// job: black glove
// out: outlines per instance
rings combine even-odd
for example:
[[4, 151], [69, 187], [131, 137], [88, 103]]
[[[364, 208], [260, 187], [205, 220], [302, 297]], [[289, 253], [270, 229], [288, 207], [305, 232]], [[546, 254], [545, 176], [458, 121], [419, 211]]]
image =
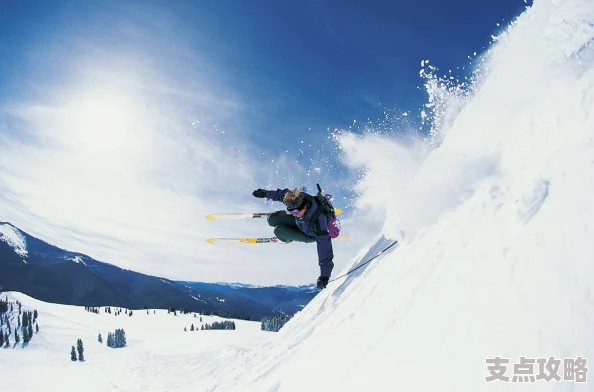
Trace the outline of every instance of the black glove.
[[258, 189], [254, 191], [253, 191], [252, 195], [257, 198], [265, 198], [266, 194], [266, 191], [263, 189]]
[[320, 276], [317, 281], [317, 286], [319, 289], [323, 289], [326, 288], [327, 284], [328, 284], [329, 278], [327, 277]]

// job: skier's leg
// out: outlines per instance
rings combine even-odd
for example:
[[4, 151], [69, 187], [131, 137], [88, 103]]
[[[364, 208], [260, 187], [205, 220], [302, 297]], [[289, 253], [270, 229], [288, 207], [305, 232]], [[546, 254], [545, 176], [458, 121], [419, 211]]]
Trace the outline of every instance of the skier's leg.
[[275, 227], [274, 233], [281, 241], [286, 242], [296, 241], [309, 243], [315, 241], [315, 238], [307, 235], [299, 229], [295, 221], [295, 217], [283, 210], [272, 213], [269, 215], [268, 220], [269, 225]]
[[293, 227], [297, 228], [295, 221], [295, 217], [283, 210], [277, 211], [270, 214], [267, 219], [269, 225], [273, 227], [280, 225], [295, 226]]
[[274, 232], [275, 236], [279, 238], [282, 242], [290, 242], [294, 241], [308, 243], [315, 242], [315, 237], [311, 237], [302, 232], [294, 223], [292, 226], [282, 224], [275, 227]]

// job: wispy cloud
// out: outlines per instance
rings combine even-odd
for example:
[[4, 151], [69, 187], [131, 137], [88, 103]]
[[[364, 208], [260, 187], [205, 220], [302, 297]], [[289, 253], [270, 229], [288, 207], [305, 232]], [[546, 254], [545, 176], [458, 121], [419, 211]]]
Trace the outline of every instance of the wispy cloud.
[[[128, 42], [117, 44], [91, 28], [84, 29], [81, 37], [65, 39], [48, 48], [37, 48], [29, 58], [43, 57], [48, 74], [60, 70], [58, 78], [43, 77], [42, 69], [35, 70], [38, 77], [29, 99], [16, 102], [5, 99], [0, 112], [5, 126], [0, 134], [0, 212], [3, 218], [54, 243], [129, 268], [169, 276], [225, 280], [225, 270], [219, 263], [229, 260], [241, 261], [256, 256], [254, 250], [246, 250], [241, 256], [237, 250], [214, 249], [203, 241], [206, 235], [222, 235], [222, 227], [204, 227], [204, 216], [211, 212], [253, 210], [257, 206], [247, 191], [254, 188], [253, 174], [257, 167], [247, 152], [251, 147], [233, 127], [241, 120], [244, 102], [225, 82], [224, 75], [181, 36], [169, 17], [157, 18], [152, 14], [146, 14], [131, 28], [108, 32], [112, 38], [124, 36]], [[243, 223], [224, 229], [225, 235], [247, 235], [248, 230], [240, 230]], [[27, 75], [21, 75], [24, 86]], [[238, 279], [239, 274], [228, 273]]]
[[[191, 28], [165, 9], [145, 8], [93, 18], [87, 26], [70, 27], [69, 34], [54, 33], [49, 47], [32, 42], [26, 74], [14, 75], [13, 83], [22, 83], [26, 98], [12, 99], [5, 97], [0, 104], [0, 179], [0, 217], [49, 242], [130, 269], [171, 278], [211, 281], [236, 281], [258, 284], [312, 284], [319, 273], [315, 244], [294, 244], [288, 246], [214, 246], [205, 242], [205, 237], [272, 236], [272, 229], [264, 221], [206, 222], [204, 215], [229, 211], [273, 211], [283, 205], [253, 198], [250, 191], [261, 186], [271, 189], [304, 185], [314, 188], [319, 179], [331, 179], [334, 186], [353, 182], [344, 176], [333, 178], [327, 167], [338, 152], [327, 146], [316, 153], [306, 135], [292, 141], [285, 149], [266, 150], [255, 137], [263, 133], [249, 128], [250, 119], [267, 114], [254, 112], [248, 97], [235, 90], [226, 77], [226, 65], [215, 60], [213, 54], [227, 49]], [[374, 221], [355, 213], [345, 221], [345, 230], [352, 234], [351, 241], [335, 245], [336, 271], [340, 271], [359, 248], [380, 232], [373, 231]]]

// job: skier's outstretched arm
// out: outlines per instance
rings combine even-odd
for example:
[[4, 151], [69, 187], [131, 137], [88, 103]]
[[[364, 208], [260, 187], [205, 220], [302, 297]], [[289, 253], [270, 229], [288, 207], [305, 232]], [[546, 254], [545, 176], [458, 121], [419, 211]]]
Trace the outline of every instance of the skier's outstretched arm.
[[255, 190], [252, 194], [254, 197], [262, 198], [266, 198], [270, 199], [274, 201], [282, 201], [284, 194], [290, 191], [286, 188], [284, 189], [278, 189], [275, 191], [270, 190], [260, 189]]

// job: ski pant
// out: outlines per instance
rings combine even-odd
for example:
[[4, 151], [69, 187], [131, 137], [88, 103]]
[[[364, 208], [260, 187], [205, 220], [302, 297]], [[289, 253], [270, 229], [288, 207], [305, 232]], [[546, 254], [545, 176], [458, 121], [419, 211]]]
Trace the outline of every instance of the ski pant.
[[274, 232], [275, 236], [284, 242], [289, 242], [294, 241], [308, 243], [314, 242], [316, 241], [315, 237], [307, 235], [299, 229], [295, 221], [295, 217], [286, 211], [282, 210], [270, 214], [268, 218], [268, 224], [273, 227], [275, 227]]

